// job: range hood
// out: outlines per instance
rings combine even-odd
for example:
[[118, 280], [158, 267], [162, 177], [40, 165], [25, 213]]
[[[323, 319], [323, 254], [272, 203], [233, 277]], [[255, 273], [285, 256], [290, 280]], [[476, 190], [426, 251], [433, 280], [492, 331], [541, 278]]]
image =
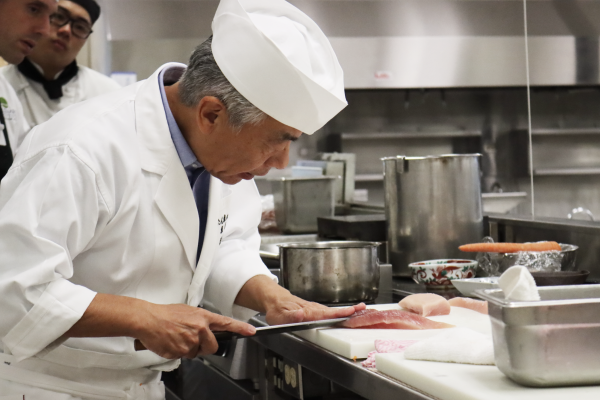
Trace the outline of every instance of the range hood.
[[[525, 85], [527, 80], [525, 48], [528, 44], [531, 86], [595, 85], [600, 83], [599, 56], [600, 0], [527, 0], [528, 40], [524, 35], [524, 4], [521, 0], [291, 0], [289, 1], [314, 19], [330, 39], [344, 70], [346, 89], [397, 88], [508, 87]], [[218, 0], [104, 0], [103, 5], [107, 15], [109, 41], [150, 39], [205, 38], [211, 34], [211, 21], [218, 4]]]

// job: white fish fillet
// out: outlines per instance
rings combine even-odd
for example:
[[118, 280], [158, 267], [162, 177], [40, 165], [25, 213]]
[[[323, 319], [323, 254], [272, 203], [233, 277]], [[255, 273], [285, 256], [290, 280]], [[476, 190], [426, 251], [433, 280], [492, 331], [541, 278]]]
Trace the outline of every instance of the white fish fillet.
[[399, 305], [403, 308], [421, 316], [425, 317], [429, 316], [448, 315], [451, 309], [450, 305], [446, 299], [439, 295], [431, 293], [421, 293], [417, 294], [409, 295], [399, 302]]

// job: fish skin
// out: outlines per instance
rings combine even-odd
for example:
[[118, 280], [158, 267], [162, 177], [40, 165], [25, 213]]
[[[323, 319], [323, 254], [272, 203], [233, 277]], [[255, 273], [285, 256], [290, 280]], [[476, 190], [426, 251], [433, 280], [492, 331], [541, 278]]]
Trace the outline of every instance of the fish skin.
[[354, 313], [349, 320], [342, 322], [338, 326], [343, 328], [362, 329], [410, 329], [414, 330], [427, 329], [441, 329], [454, 327], [454, 325], [441, 322], [433, 321], [419, 315], [403, 310], [386, 310], [382, 311], [370, 309], [366, 309]]
[[407, 296], [398, 303], [403, 308], [414, 313], [425, 317], [429, 316], [448, 315], [450, 314], [451, 308], [449, 302], [443, 297], [439, 295], [431, 293], [420, 293]]

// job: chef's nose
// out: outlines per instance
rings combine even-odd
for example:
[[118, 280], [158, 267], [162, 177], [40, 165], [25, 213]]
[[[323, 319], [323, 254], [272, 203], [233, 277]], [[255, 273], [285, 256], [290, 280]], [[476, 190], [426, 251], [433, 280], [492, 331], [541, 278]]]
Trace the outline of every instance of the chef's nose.
[[289, 145], [282, 150], [278, 152], [268, 159], [265, 164], [270, 168], [283, 169], [288, 165], [289, 161]]

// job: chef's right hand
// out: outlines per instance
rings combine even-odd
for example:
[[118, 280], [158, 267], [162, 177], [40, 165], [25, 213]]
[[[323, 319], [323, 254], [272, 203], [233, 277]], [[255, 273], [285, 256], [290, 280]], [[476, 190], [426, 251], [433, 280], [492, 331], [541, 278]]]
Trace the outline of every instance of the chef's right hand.
[[218, 350], [218, 345], [212, 331], [228, 331], [247, 336], [255, 334], [256, 330], [252, 325], [198, 308], [182, 304], [160, 305], [148, 303], [147, 310], [140, 319], [138, 331], [135, 337], [149, 350], [167, 359], [174, 359], [182, 357], [191, 358], [201, 355], [213, 354]]

